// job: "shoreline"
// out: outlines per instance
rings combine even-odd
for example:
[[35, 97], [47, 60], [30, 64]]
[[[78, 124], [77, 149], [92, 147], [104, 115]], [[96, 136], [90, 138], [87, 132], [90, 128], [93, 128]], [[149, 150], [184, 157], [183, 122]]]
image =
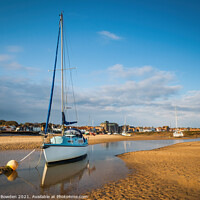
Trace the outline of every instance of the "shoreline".
[[192, 142], [180, 143], [157, 149], [153, 150], [145, 151], [141, 151], [126, 153], [117, 156], [125, 162], [130, 171], [126, 178], [113, 182], [105, 184], [104, 186], [98, 189], [95, 189], [85, 194], [88, 195], [88, 199], [189, 199], [198, 200], [200, 196], [200, 167], [200, 141]]
[[[43, 136], [20, 136], [22, 135], [2, 136], [0, 134], [0, 151], [9, 150], [23, 150], [36, 149], [40, 149], [42, 145], [43, 141]], [[161, 134], [157, 134], [155, 135], [136, 135], [129, 137], [118, 135], [108, 135], [84, 136], [89, 139], [88, 140], [88, 144], [91, 145], [97, 144], [110, 142], [127, 141], [146, 140], [159, 140], [186, 139], [193, 139], [198, 137], [196, 136], [179, 138], [175, 138], [171, 137], [168, 135]]]

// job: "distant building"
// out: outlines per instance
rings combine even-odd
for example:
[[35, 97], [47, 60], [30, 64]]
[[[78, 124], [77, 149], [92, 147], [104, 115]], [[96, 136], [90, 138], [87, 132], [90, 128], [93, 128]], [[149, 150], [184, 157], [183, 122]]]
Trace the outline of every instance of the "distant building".
[[103, 130], [104, 129], [100, 126], [95, 126], [95, 130], [98, 132], [102, 132]]
[[137, 132], [137, 128], [133, 127], [135, 126], [130, 126], [129, 128], [129, 132], [133, 132], [131, 133], [136, 132]]
[[101, 122], [100, 127], [102, 127], [105, 132], [114, 133], [114, 132], [118, 132], [118, 129], [119, 127], [117, 123], [111, 123], [108, 121], [106, 121], [102, 123]]
[[200, 128], [190, 128], [190, 131], [200, 131]]
[[104, 131], [107, 131], [108, 129], [108, 125], [109, 121], [106, 121], [102, 123], [101, 122], [100, 127], [102, 127]]
[[169, 131], [170, 130], [169, 126], [163, 126], [162, 130], [163, 128], [163, 131]]

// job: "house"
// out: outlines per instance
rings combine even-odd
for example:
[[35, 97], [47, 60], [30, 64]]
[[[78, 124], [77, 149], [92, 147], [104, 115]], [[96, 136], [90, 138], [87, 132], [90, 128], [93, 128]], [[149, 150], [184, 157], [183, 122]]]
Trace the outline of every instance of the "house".
[[155, 128], [151, 127], [144, 127], [142, 132], [154, 132], [155, 130]]
[[41, 131], [41, 127], [37, 126], [34, 126], [33, 129], [34, 132], [40, 132]]
[[169, 126], [163, 126], [162, 130], [163, 128], [163, 131], [169, 131], [170, 130]]
[[137, 128], [133, 127], [135, 126], [130, 126], [129, 129], [129, 131], [133, 133], [133, 132], [137, 132]]

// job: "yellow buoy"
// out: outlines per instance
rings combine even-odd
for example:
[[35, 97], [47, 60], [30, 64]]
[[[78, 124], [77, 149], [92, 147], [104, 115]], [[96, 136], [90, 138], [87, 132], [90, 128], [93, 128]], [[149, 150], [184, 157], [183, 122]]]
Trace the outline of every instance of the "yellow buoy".
[[7, 164], [6, 166], [9, 166], [12, 170], [16, 170], [18, 166], [18, 162], [14, 160], [10, 160]]

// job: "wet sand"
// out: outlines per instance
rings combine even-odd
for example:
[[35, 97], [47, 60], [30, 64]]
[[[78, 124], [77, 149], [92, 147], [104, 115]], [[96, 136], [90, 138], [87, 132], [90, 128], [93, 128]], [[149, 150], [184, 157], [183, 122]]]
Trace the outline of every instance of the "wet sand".
[[0, 151], [3, 150], [10, 150], [27, 149], [31, 149], [40, 148], [42, 144], [43, 140], [43, 137], [41, 136], [0, 136]]
[[[181, 143], [166, 147], [154, 150], [149, 151], [145, 151], [126, 153], [118, 156], [123, 160], [124, 160], [130, 171], [129, 175], [124, 179], [115, 182], [109, 183], [100, 189], [93, 190], [91, 193], [86, 194], [90, 197], [87, 199], [158, 199], [180, 199], [199, 200], [200, 196], [200, 142], [189, 142], [185, 143]], [[120, 174], [120, 168], [119, 171]]]
[[[28, 149], [33, 149], [37, 148], [38, 149], [40, 148], [43, 142], [43, 136], [0, 136], [0, 150], [9, 150]], [[136, 135], [129, 137], [118, 135], [100, 135], [92, 136], [94, 135], [84, 137], [88, 138], [89, 144], [89, 145], [102, 143], [111, 142], [123, 141], [130, 140], [158, 140], [175, 139], [168, 135], [162, 134], [158, 134], [154, 135]], [[186, 137], [183, 139], [187, 139]]]

